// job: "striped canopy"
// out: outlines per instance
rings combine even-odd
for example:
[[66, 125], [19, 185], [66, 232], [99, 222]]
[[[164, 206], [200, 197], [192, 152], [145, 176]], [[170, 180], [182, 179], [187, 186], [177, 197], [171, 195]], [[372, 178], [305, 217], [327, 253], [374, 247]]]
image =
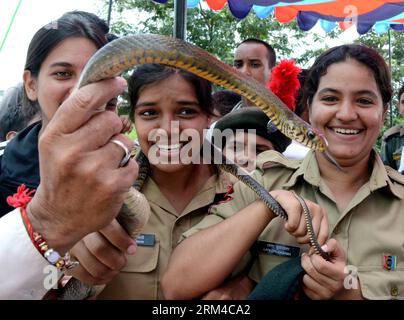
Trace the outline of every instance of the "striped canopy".
[[[319, 21], [322, 28], [327, 32], [337, 26], [344, 30], [355, 24], [359, 34], [364, 34], [373, 28], [377, 33], [381, 34], [385, 32], [390, 28], [400, 31], [404, 31], [404, 1], [396, 0], [391, 0], [387, 1], [381, 0], [285, 0], [281, 1], [275, 0], [187, 0], [188, 9], [198, 6], [200, 2], [206, 2], [209, 7], [213, 10], [220, 10], [227, 4], [231, 13], [238, 19], [243, 19], [252, 11], [260, 18], [264, 19], [273, 14], [277, 20], [282, 23], [286, 23], [296, 19], [299, 27], [303, 30], [308, 31]], [[156, 2], [165, 3], [169, 0], [154, 0]]]

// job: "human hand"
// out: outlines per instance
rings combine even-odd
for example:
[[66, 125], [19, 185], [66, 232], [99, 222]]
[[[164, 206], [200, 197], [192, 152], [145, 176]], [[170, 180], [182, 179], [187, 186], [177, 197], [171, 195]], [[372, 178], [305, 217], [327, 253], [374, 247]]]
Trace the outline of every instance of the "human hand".
[[121, 78], [115, 78], [87, 85], [77, 90], [70, 95], [59, 108], [39, 138], [40, 170], [40, 184], [35, 195], [27, 207], [27, 212], [34, 229], [43, 235], [49, 245], [61, 253], [65, 252], [86, 235], [106, 227], [117, 215], [122, 205], [125, 196], [131, 186], [136, 179], [138, 170], [136, 162], [131, 159], [126, 167], [118, 167], [123, 155], [122, 148], [111, 142], [111, 139], [118, 139], [131, 149], [133, 145], [130, 139], [120, 134], [123, 125], [116, 112], [106, 111], [100, 112], [96, 110], [108, 101], [122, 92], [126, 86], [126, 82]]
[[223, 283], [220, 287], [214, 289], [208, 292], [202, 296], [201, 300], [245, 300], [251, 292], [254, 287], [256, 283], [247, 276], [245, 275], [240, 275]]
[[127, 263], [126, 254], [133, 255], [136, 251], [136, 243], [125, 231], [115, 219], [109, 225], [99, 231], [88, 235], [76, 244], [70, 251], [74, 258], [80, 262], [78, 266], [67, 273], [87, 284], [96, 285], [105, 284], [112, 280]]
[[320, 299], [329, 299], [333, 298], [343, 290], [343, 283], [346, 275], [344, 272], [346, 264], [345, 252], [339, 243], [334, 239], [329, 239], [326, 244], [322, 247], [324, 251], [329, 253], [332, 258], [331, 261], [327, 261], [317, 254], [308, 254], [304, 253], [301, 258], [301, 264], [306, 273], [303, 278], [303, 289], [306, 295], [311, 299], [319, 300]]
[[[270, 192], [271, 194], [279, 203], [284, 209], [288, 215], [288, 220], [285, 224], [285, 228], [289, 233], [295, 237], [298, 243], [303, 244], [311, 243], [307, 229], [303, 209], [300, 203], [293, 194], [292, 192], [284, 190], [276, 190]], [[310, 210], [314, 234], [315, 234], [320, 245], [324, 244], [328, 237], [328, 222], [325, 210], [317, 204], [308, 200], [304, 200]]]

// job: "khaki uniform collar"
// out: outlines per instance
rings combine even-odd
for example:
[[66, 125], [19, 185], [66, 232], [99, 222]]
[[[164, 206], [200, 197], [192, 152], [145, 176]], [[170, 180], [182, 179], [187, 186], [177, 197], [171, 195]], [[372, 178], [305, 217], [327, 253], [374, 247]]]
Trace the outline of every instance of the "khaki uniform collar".
[[286, 188], [290, 188], [294, 186], [297, 182], [299, 177], [303, 177], [305, 181], [314, 186], [319, 187], [321, 182], [321, 178], [319, 170], [314, 151], [310, 150], [304, 159], [303, 159], [301, 164], [285, 185]]
[[[368, 194], [382, 188], [386, 188], [392, 194], [402, 200], [403, 196], [401, 193], [391, 180], [387, 173], [386, 169], [379, 155], [373, 149], [371, 155], [374, 160], [373, 169], [369, 180], [367, 184], [369, 192], [365, 192]], [[303, 177], [305, 181], [314, 186], [322, 188], [324, 185], [321, 180], [320, 172], [314, 151], [310, 150], [306, 157], [303, 160], [300, 166], [291, 177], [289, 181], [285, 185], [286, 188], [292, 188], [297, 182], [299, 177]]]
[[175, 209], [161, 191], [159, 187], [152, 178], [149, 177], [146, 181], [141, 191], [146, 197], [148, 201], [177, 216], [183, 216], [197, 209], [213, 204], [214, 200], [216, 194], [225, 193], [228, 191], [228, 187], [230, 183], [229, 174], [219, 171], [220, 172], [211, 176], [206, 182], [202, 188], [186, 207], [182, 213], [177, 213]]

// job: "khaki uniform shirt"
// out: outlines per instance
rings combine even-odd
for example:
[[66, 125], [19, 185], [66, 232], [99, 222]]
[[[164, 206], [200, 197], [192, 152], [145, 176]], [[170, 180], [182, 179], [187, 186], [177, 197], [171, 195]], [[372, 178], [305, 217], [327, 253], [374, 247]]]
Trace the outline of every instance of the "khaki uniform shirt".
[[[374, 152], [374, 164], [370, 179], [357, 193], [343, 212], [339, 211], [334, 198], [326, 184], [322, 181], [314, 152], [310, 152], [303, 160], [289, 160], [273, 150], [259, 154], [257, 164], [258, 169], [254, 173], [254, 178], [268, 190], [284, 189], [293, 190], [304, 198], [319, 204], [327, 211], [331, 237], [339, 241], [346, 253], [348, 267], [347, 271], [353, 274], [357, 271], [363, 296], [369, 299], [379, 299], [404, 298], [404, 176], [388, 167], [384, 166], [379, 156]], [[308, 250], [308, 245], [301, 248], [295, 240], [284, 228], [284, 220], [277, 218], [270, 223], [259, 237], [256, 244], [257, 250], [254, 263], [249, 275], [254, 280], [258, 282], [270, 270], [290, 257], [300, 255], [302, 251]], [[187, 236], [224, 220], [256, 200], [254, 192], [240, 182], [234, 186], [233, 200], [223, 204], [212, 207], [208, 216], [196, 226], [183, 235]], [[384, 265], [384, 259], [395, 259], [395, 264], [390, 271]]]
[[127, 256], [127, 264], [121, 271], [105, 288], [97, 298], [102, 299], [142, 299], [146, 300], [157, 299], [163, 299], [160, 283], [172, 252], [179, 241], [180, 235], [199, 222], [207, 214], [209, 206], [226, 193], [228, 188], [228, 177], [226, 173], [211, 176], [201, 190], [187, 206], [180, 215], [164, 196], [154, 181], [149, 177], [141, 191], [149, 201], [152, 212], [151, 216], [138, 239], [138, 247], [135, 256]]
[[398, 170], [400, 166], [402, 151], [404, 147], [404, 123], [393, 127], [386, 131], [384, 135], [382, 140], [381, 155], [383, 162], [391, 167], [396, 170]]

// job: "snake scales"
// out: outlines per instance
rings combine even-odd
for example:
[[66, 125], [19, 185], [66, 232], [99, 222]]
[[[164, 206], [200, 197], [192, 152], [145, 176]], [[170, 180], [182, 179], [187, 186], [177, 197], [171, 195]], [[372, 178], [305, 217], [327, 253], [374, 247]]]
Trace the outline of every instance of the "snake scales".
[[[326, 152], [327, 142], [312, 127], [302, 120], [286, 107], [280, 99], [255, 80], [244, 75], [207, 52], [195, 46], [175, 38], [156, 35], [135, 35], [120, 38], [111, 42], [102, 48], [90, 59], [82, 73], [78, 87], [104, 79], [111, 78], [136, 65], [150, 63], [162, 64], [184, 69], [210, 81], [233, 91], [245, 97], [266, 113], [276, 127], [284, 134], [290, 138], [305, 145], [309, 148], [323, 152], [330, 161], [335, 162]], [[130, 190], [117, 219], [129, 233], [134, 236], [147, 221], [150, 211], [147, 201], [139, 191], [148, 174], [148, 159], [141, 151], [136, 158], [139, 163], [140, 170], [138, 179]], [[256, 181], [248, 175], [237, 175], [238, 166], [223, 160], [219, 167], [235, 176], [253, 190], [257, 195], [275, 214], [287, 220], [287, 214], [277, 201]], [[90, 292], [90, 287], [80, 283], [77, 279], [72, 279], [65, 288], [61, 298], [68, 299], [76, 299], [85, 298]], [[321, 248], [316, 239], [311, 222], [311, 218], [307, 206], [302, 205], [311, 244], [315, 252], [328, 260], [329, 256]]]

